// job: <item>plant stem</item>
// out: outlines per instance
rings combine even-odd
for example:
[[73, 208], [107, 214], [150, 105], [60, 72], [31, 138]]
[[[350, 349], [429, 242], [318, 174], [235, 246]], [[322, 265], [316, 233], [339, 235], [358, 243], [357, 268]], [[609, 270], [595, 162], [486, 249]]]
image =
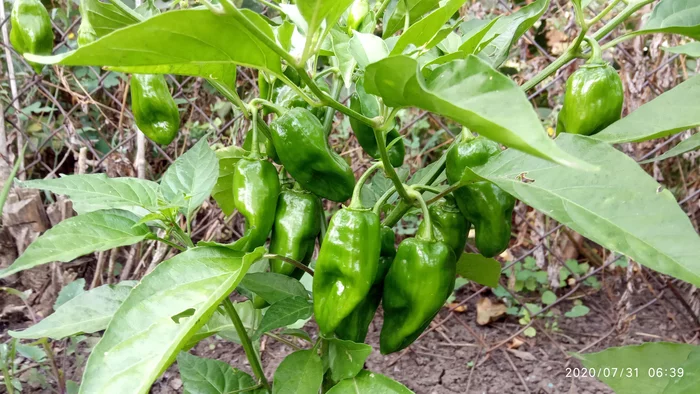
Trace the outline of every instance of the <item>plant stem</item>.
[[186, 251], [187, 250], [183, 247], [170, 241], [160, 237], [156, 236], [153, 239], [157, 241], [161, 242], [178, 250], [182, 252]]
[[429, 211], [427, 205], [422, 196], [419, 192], [410, 187], [409, 192], [413, 198], [417, 200], [420, 204], [423, 215], [423, 221], [425, 225], [419, 232], [416, 236], [417, 239], [428, 241], [434, 240], [433, 235], [432, 226], [432, 222]]
[[190, 237], [186, 234], [184, 232], [177, 223], [172, 223], [171, 227], [174, 233], [179, 240], [184, 243], [187, 248], [191, 248], [195, 246], [194, 245]]
[[307, 273], [312, 276], [314, 275], [314, 271], [307, 266], [295, 260], [282, 255], [274, 254], [265, 254], [262, 258], [280, 260], [291, 264]]
[[622, 42], [627, 40], [638, 36], [644, 34], [643, 32], [632, 32], [618, 37], [612, 40], [601, 46], [602, 51], [613, 48]]
[[431, 192], [435, 194], [440, 194], [441, 190], [435, 187], [427, 185], [412, 185], [411, 188], [412, 188], [419, 191], [427, 191]]
[[[386, 9], [391, 1], [392, 0], [384, 0], [380, 5], [376, 12], [375, 13], [375, 17], [378, 19], [380, 16]], [[376, 27], [376, 23], [375, 21], [375, 25]]]
[[259, 359], [254, 349], [251, 341], [241, 320], [230, 299], [227, 297], [223, 300], [223, 304], [237, 332], [249, 362], [254, 373], [267, 392], [272, 392], [269, 383], [266, 378]]
[[236, 394], [248, 392], [256, 390], [264, 387], [262, 384], [258, 384], [250, 387], [232, 391], [226, 392], [226, 394]]
[[28, 143], [26, 143], [22, 149], [19, 156], [17, 157], [12, 169], [0, 193], [0, 219], [2, 216], [2, 214], [5, 203], [11, 189], [12, 184], [15, 177], [19, 169], [22, 162], [22, 158], [24, 155]]
[[272, 333], [273, 332], [268, 332], [264, 334], [282, 343], [286, 344], [296, 350], [301, 350], [301, 347], [277, 335]]
[[608, 6], [592, 19], [586, 22], [587, 26], [592, 26], [598, 22], [604, 17], [611, 11], [619, 4], [621, 0], [613, 0]]
[[52, 371], [56, 378], [58, 386], [59, 392], [61, 394], [65, 393], [65, 383], [64, 378], [62, 372], [58, 369], [55, 358], [53, 350], [49, 344], [48, 345], [48, 341], [45, 337], [42, 343], [45, 352], [49, 361]]
[[379, 216], [381, 212], [382, 207], [391, 196], [396, 192], [396, 188], [395, 187], [391, 187], [381, 196], [375, 204], [374, 209], [373, 207], [373, 212]]
[[4, 380], [5, 387], [8, 394], [14, 394], [14, 389], [11, 372], [8, 368], [8, 364], [11, 364], [15, 361], [10, 359], [10, 352], [8, 351], [5, 359], [0, 361], [2, 365], [2, 369]]
[[412, 203], [413, 199], [409, 196], [404, 187], [402, 182], [391, 163], [388, 153], [386, 142], [386, 134], [378, 128], [373, 129], [375, 137], [380, 154], [381, 161], [384, 163], [384, 170], [386, 175], [392, 182], [402, 200]]
[[607, 23], [601, 29], [597, 31], [593, 34], [593, 38], [599, 41], [603, 38], [610, 32], [615, 29], [618, 25], [622, 23], [632, 15], [632, 14], [646, 5], [651, 3], [655, 0], [641, 0], [634, 3], [629, 4], [616, 16]]
[[425, 202], [429, 205], [437, 201], [456, 190], [462, 186], [462, 185], [458, 183], [453, 185], [452, 185], [442, 191], [434, 197], [427, 201]]
[[[326, 137], [328, 137], [332, 130], [333, 120], [335, 116], [335, 111], [332, 107], [328, 107], [325, 114], [323, 126], [324, 128]], [[331, 92], [334, 100], [338, 101], [342, 87], [342, 85], [340, 82], [340, 77], [336, 76], [334, 77]]]
[[383, 162], [375, 162], [371, 167], [366, 170], [358, 180], [354, 188], [352, 198], [350, 203], [349, 208], [354, 209], [362, 209], [364, 208], [361, 201], [361, 191], [363, 186], [369, 178], [375, 171], [383, 166]]

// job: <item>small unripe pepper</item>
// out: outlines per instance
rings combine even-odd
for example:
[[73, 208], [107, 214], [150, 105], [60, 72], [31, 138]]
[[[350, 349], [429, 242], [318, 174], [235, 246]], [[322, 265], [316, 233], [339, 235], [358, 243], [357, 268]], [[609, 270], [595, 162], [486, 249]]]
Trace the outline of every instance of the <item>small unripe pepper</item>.
[[136, 124], [146, 137], [159, 144], [167, 145], [177, 136], [180, 124], [180, 117], [177, 106], [171, 95], [166, 81], [163, 75], [145, 74], [133, 74], [131, 81], [131, 92], [132, 110]]
[[[28, 53], [38, 55], [50, 55], [53, 48], [54, 36], [49, 15], [43, 4], [38, 0], [16, 0], [11, 11], [11, 21], [12, 27], [10, 33], [10, 41], [17, 52], [21, 54]], [[43, 65], [32, 62], [28, 62], [37, 73], [41, 73]]]
[[[469, 231], [471, 225], [462, 214], [452, 196], [446, 196], [442, 199], [434, 203], [429, 208], [434, 237], [439, 241], [449, 246], [453, 251], [457, 260], [458, 260], [464, 251], [466, 244]], [[419, 226], [419, 232], [428, 223], [424, 220]]]

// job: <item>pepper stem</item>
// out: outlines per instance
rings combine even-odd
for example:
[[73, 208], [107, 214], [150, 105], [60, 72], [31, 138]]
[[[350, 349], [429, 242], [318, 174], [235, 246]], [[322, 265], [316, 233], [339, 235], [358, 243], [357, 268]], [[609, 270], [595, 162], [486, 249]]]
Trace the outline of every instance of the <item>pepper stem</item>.
[[423, 215], [423, 220], [425, 224], [421, 230], [417, 233], [416, 238], [420, 240], [430, 241], [434, 241], [432, 226], [432, 222], [429, 211], [428, 207], [420, 192], [417, 191], [413, 188], [409, 188], [408, 192], [410, 196], [417, 200], [420, 204]]
[[598, 64], [603, 63], [602, 55], [602, 51], [600, 46], [598, 42], [594, 38], [586, 36], [584, 39], [588, 44], [591, 48], [591, 55], [589, 59], [585, 64]]
[[259, 158], [260, 154], [258, 140], [258, 126], [257, 122], [258, 118], [258, 110], [256, 106], [251, 107], [252, 123], [252, 128], [251, 132], [253, 133], [252, 137], [251, 156], [254, 158]]
[[361, 201], [361, 191], [364, 184], [375, 171], [380, 168], [383, 168], [383, 162], [376, 162], [366, 171], [363, 174], [359, 179], [354, 188], [352, 198], [350, 203], [349, 208], [358, 209], [362, 209], [364, 208]]

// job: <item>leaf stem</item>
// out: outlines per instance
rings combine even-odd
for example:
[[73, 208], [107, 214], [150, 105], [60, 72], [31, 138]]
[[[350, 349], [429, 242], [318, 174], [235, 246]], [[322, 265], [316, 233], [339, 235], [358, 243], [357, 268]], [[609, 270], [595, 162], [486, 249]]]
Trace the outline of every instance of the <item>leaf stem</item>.
[[379, 216], [381, 212], [382, 207], [388, 200], [396, 191], [396, 188], [393, 186], [387, 190], [377, 201], [373, 209], [373, 212]]
[[423, 215], [423, 221], [425, 225], [419, 232], [416, 236], [416, 238], [421, 240], [430, 241], [434, 240], [432, 226], [432, 222], [427, 204], [420, 193], [411, 187], [408, 192], [413, 198], [419, 202]]
[[314, 275], [314, 271], [307, 266], [295, 260], [282, 255], [274, 254], [265, 254], [262, 258], [269, 259], [274, 259], [283, 261], [287, 263], [291, 264], [307, 273], [312, 276]]
[[266, 378], [259, 359], [254, 349], [251, 341], [241, 320], [230, 299], [227, 296], [223, 301], [223, 305], [231, 320], [237, 332], [249, 362], [254, 373], [268, 393], [271, 392], [270, 385]]
[[291, 347], [296, 350], [301, 350], [302, 348], [292, 342], [285, 339], [277, 335], [270, 332], [265, 333], [265, 335], [274, 339]]
[[434, 197], [427, 201], [425, 202], [429, 205], [432, 204], [436, 202], [445, 196], [449, 194], [463, 186], [462, 184], [458, 183], [453, 185], [452, 185], [447, 188], [443, 190]]

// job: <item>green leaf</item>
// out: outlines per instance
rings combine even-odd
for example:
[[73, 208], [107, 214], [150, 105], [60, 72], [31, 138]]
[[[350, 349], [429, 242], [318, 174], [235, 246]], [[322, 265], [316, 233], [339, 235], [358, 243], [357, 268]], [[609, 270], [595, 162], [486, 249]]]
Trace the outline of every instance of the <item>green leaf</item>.
[[341, 381], [330, 389], [326, 394], [364, 394], [368, 393], [377, 394], [412, 394], [413, 392], [401, 384], [383, 375], [369, 371], [363, 370], [354, 378]]
[[[200, 341], [208, 337], [216, 334], [230, 341], [241, 344], [240, 338], [228, 314], [219, 308], [201, 329], [189, 339], [186, 348], [190, 348], [196, 345]], [[262, 310], [255, 308], [250, 300], [234, 303], [234, 307], [239, 316], [248, 335], [253, 336], [260, 324], [263, 316]]]
[[551, 291], [548, 290], [543, 293], [541, 297], [542, 303], [546, 305], [550, 305], [556, 302], [557, 298], [555, 294]]
[[217, 181], [219, 166], [215, 152], [210, 148], [205, 137], [177, 159], [166, 171], [161, 180], [160, 185], [163, 196], [173, 204], [185, 207], [184, 212], [189, 217], [193, 211], [201, 205], [210, 195]]
[[79, 278], [69, 283], [61, 289], [55, 302], [54, 301], [53, 309], [56, 310], [62, 305], [79, 295], [85, 292], [84, 288], [86, 283], [85, 278]]
[[157, 210], [158, 184], [154, 182], [142, 179], [125, 177], [115, 178], [110, 178], [103, 174], [85, 174], [83, 175], [69, 175], [54, 179], [31, 180], [19, 183], [22, 187], [46, 190], [54, 193], [68, 196], [72, 202], [74, 210], [80, 214], [98, 210], [118, 208], [145, 214], [150, 210]]
[[352, 341], [333, 338], [328, 340], [328, 358], [331, 374], [331, 379], [336, 382], [341, 380], [355, 377], [363, 368], [365, 361], [372, 351], [372, 346], [362, 343], [356, 343]]
[[567, 311], [564, 315], [569, 318], [574, 318], [581, 317], [586, 315], [590, 312], [589, 308], [583, 305], [574, 305], [571, 310]]
[[261, 297], [269, 303], [273, 304], [286, 298], [295, 297], [300, 297], [305, 299], [309, 298], [308, 292], [299, 281], [291, 277], [285, 275], [269, 272], [260, 272], [258, 273], [248, 273], [241, 282], [239, 286], [250, 292], [254, 293]]
[[211, 194], [225, 215], [231, 215], [235, 209], [233, 198], [233, 188], [232, 190], [234, 166], [240, 159], [246, 156], [246, 152], [243, 148], [233, 145], [227, 147], [215, 150], [219, 165], [219, 172], [216, 184], [212, 190]]
[[12, 337], [22, 339], [30, 339], [49, 338], [57, 340], [82, 333], [93, 333], [105, 329], [119, 307], [127, 297], [132, 288], [137, 283], [133, 281], [125, 281], [115, 285], [104, 285], [79, 294], [56, 309], [56, 311], [36, 324], [22, 331], [8, 331]]
[[439, 0], [398, 0], [397, 4], [392, 13], [388, 7], [385, 14], [383, 38], [387, 38], [404, 27], [406, 14], [408, 13], [410, 22], [415, 23], [420, 17], [439, 6]]
[[700, 133], [697, 133], [676, 145], [665, 153], [657, 157], [641, 162], [641, 164], [660, 161], [683, 154], [687, 152], [693, 151], [700, 148]]
[[92, 212], [67, 219], [50, 229], [29, 245], [23, 254], [8, 267], [0, 271], [0, 278], [40, 265], [55, 261], [60, 262], [69, 262], [76, 258], [89, 253], [107, 250], [120, 246], [132, 245], [146, 238], [151, 233], [146, 225], [137, 225], [139, 218], [130, 212], [119, 210], [105, 210]]
[[377, 62], [389, 56], [389, 51], [385, 42], [380, 38], [372, 34], [370, 34], [355, 32], [353, 36], [349, 41], [349, 51], [357, 63], [360, 69], [365, 69], [369, 64]]
[[500, 18], [491, 29], [489, 29], [488, 34], [481, 42], [488, 41], [489, 43], [480, 53], [480, 57], [484, 58], [494, 67], [498, 67], [506, 60], [511, 48], [526, 31], [536, 22], [540, 19], [549, 6], [550, 0], [537, 0], [532, 3], [507, 16]]
[[195, 247], [161, 263], [134, 288], [115, 314], [102, 338], [89, 357], [83, 378], [81, 393], [147, 393], [152, 383], [174, 360], [179, 350], [198, 329], [207, 321], [221, 301], [233, 291], [251, 264], [262, 257], [265, 252], [262, 247], [249, 254], [245, 254], [220, 247]]
[[267, 332], [278, 328], [285, 327], [294, 324], [299, 320], [309, 318], [313, 312], [313, 304], [307, 298], [295, 296], [283, 299], [271, 305], [264, 314], [262, 321], [254, 337], [258, 338]]
[[338, 60], [341, 79], [342, 77], [346, 89], [350, 87], [353, 81], [352, 79], [354, 70], [357, 65], [357, 63], [350, 52], [349, 47], [349, 42], [351, 38], [344, 32], [337, 30], [331, 30], [331, 36], [333, 51]]
[[[677, 343], [657, 342], [634, 346], [612, 347], [598, 353], [582, 354], [573, 354], [580, 359], [586, 368], [608, 368], [615, 367], [618, 373], [614, 375], [610, 373], [607, 377], [602, 373], [595, 376], [609, 386], [618, 394], [625, 394], [642, 393], [649, 394], [662, 393], [671, 379], [667, 376], [649, 376], [649, 368], [677, 368], [685, 362], [691, 353], [697, 350], [697, 346]], [[627, 372], [632, 371], [630, 376]]]
[[[695, 347], [690, 353], [686, 361], [679, 365], [679, 367], [672, 367], [662, 371], [670, 377], [669, 381], [663, 393], [664, 394], [681, 394], [695, 392], [700, 381], [700, 347]], [[682, 373], [679, 372], [682, 368]]]
[[[302, 64], [312, 54], [307, 50], [316, 48], [326, 35], [336, 23], [345, 10], [351, 5], [353, 0], [337, 0], [333, 1], [321, 0], [297, 0], [296, 4], [300, 13], [307, 23], [307, 29], [306, 46], [302, 60]], [[322, 25], [325, 21], [325, 26]]]
[[273, 394], [317, 394], [321, 386], [323, 379], [323, 366], [321, 358], [316, 354], [314, 350], [301, 350], [290, 354], [281, 362], [274, 375], [273, 382]]
[[[459, 9], [464, 4], [464, 0], [449, 0], [446, 4], [440, 7], [407, 29], [399, 38], [391, 52], [391, 55], [401, 54], [407, 48], [411, 45], [419, 47], [430, 42], [437, 33], [442, 29], [445, 24]], [[431, 49], [427, 45], [424, 49]], [[433, 45], [437, 45], [436, 41]]]
[[667, 52], [675, 53], [678, 54], [682, 54], [694, 58], [700, 57], [700, 42], [695, 41], [686, 44], [673, 47], [662, 47], [661, 49]]
[[655, 7], [646, 23], [640, 32], [647, 33], [671, 33], [684, 35], [696, 39], [700, 39], [700, 8], [696, 0], [661, 0]]
[[607, 144], [588, 137], [563, 133], [558, 137], [557, 143], [563, 150], [599, 166], [599, 172], [588, 172], [560, 166], [511, 150], [505, 150], [484, 166], [471, 168], [476, 174], [495, 183], [513, 196], [606, 248], [625, 255], [650, 268], [700, 286], [700, 263], [697, 252], [700, 248], [700, 239], [687, 216], [679, 206], [671, 192], [663, 188], [630, 158]]
[[700, 74], [690, 79], [643, 105], [626, 117], [614, 123], [599, 133], [595, 134], [593, 138], [610, 143], [639, 142], [663, 137], [696, 127], [700, 126], [700, 111], [696, 110], [700, 104]]
[[488, 286], [493, 288], [497, 287], [501, 272], [501, 266], [499, 262], [492, 258], [485, 257], [480, 254], [466, 253], [464, 252], [457, 263], [457, 273], [463, 277], [483, 285]]
[[[490, 41], [483, 41], [485, 36], [500, 18], [497, 17], [489, 22], [481, 20], [475, 19], [462, 23], [461, 29], [466, 32], [462, 38], [464, 40], [457, 49], [453, 52], [435, 59], [426, 64], [426, 67], [444, 64], [457, 59], [464, 59], [471, 54], [478, 54]], [[492, 36], [491, 41], [498, 36]]]
[[[26, 55], [33, 61], [44, 64], [83, 65], [105, 66], [112, 70], [134, 73], [173, 74], [197, 76], [215, 80], [228, 81], [232, 70], [231, 63], [261, 69], [282, 77], [280, 57], [270, 47], [255, 37], [238, 21], [239, 15], [218, 15], [202, 8], [170, 11], [116, 31], [90, 44], [73, 51], [52, 56]], [[275, 40], [273, 30], [263, 17], [250, 10], [242, 9], [240, 13], [252, 22], [270, 39]], [[245, 37], [245, 39], [222, 39], [222, 37]]]
[[548, 136], [526, 96], [517, 84], [509, 78], [495, 70], [477, 57], [471, 55], [465, 60], [456, 60], [436, 68], [426, 81], [419, 71], [417, 61], [407, 56], [393, 56], [367, 66], [365, 73], [365, 88], [369, 93], [381, 96], [387, 105], [393, 107], [408, 107], [413, 106], [446, 116], [460, 123], [471, 130], [503, 144], [552, 161], [571, 166], [583, 167], [588, 165], [580, 160], [560, 150]]
[[234, 368], [230, 364], [217, 360], [197, 357], [186, 352], [180, 352], [177, 357], [177, 364], [184, 387], [184, 394], [222, 394], [245, 390], [246, 393], [257, 394], [262, 394], [266, 391], [261, 388], [253, 390], [246, 390], [257, 385], [255, 381], [251, 376], [244, 372]]
[[98, 0], [80, 0], [80, 12], [83, 19], [88, 21], [94, 30], [96, 35], [100, 37], [104, 36], [114, 31], [139, 22], [135, 17], [123, 11], [114, 5], [109, 3], [102, 2]]

